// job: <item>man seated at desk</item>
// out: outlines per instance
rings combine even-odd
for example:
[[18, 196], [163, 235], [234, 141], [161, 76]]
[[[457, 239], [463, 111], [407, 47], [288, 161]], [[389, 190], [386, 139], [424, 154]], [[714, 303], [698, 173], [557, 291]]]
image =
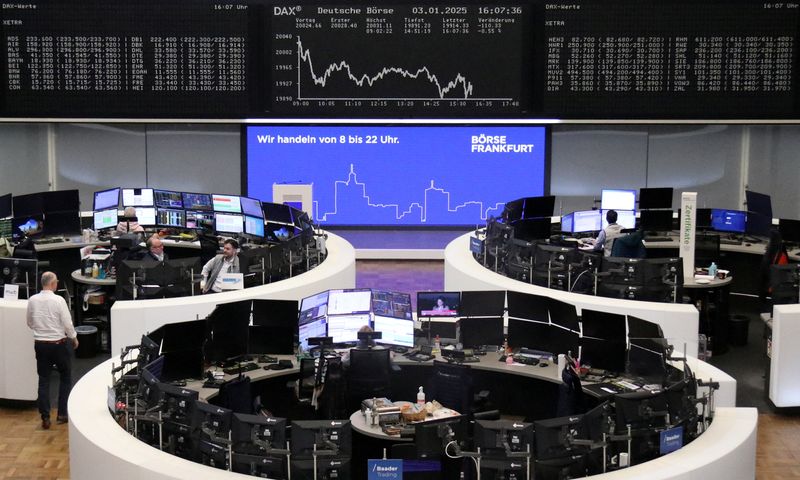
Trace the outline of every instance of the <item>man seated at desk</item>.
[[118, 234], [131, 233], [144, 233], [144, 229], [138, 222], [135, 207], [130, 206], [125, 208], [122, 220], [118, 224], [115, 230]]
[[594, 243], [594, 251], [603, 251], [605, 257], [610, 257], [613, 245], [615, 239], [623, 235], [622, 231], [623, 227], [617, 223], [618, 215], [615, 210], [608, 210], [606, 214], [607, 226], [602, 230], [600, 232]]
[[146, 244], [148, 251], [145, 255], [144, 259], [149, 260], [160, 262], [166, 261], [168, 259], [166, 254], [164, 251], [164, 247], [163, 243], [158, 235], [153, 235], [147, 239]]
[[221, 273], [240, 273], [240, 267], [238, 255], [237, 255], [239, 246], [237, 241], [233, 239], [225, 239], [223, 246], [223, 252], [210, 260], [205, 264], [202, 270], [203, 283], [201, 285], [203, 293], [213, 292], [217, 293], [223, 291], [223, 282]]

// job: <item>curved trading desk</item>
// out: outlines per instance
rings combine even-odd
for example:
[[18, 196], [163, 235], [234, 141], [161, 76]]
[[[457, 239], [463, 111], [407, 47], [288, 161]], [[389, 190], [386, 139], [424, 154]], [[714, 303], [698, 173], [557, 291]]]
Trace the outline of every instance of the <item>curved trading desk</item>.
[[26, 320], [27, 300], [8, 300], [0, 298], [0, 398], [4, 399], [32, 401], [37, 399], [38, 380], [35, 357], [33, 332], [28, 328]]
[[698, 345], [699, 312], [692, 304], [675, 304], [608, 298], [556, 290], [525, 283], [493, 272], [476, 261], [469, 249], [469, 239], [472, 233], [468, 233], [453, 240], [445, 249], [445, 290], [452, 291], [477, 290], [509, 290], [549, 297], [575, 305], [579, 310], [588, 309], [618, 314], [631, 315], [659, 324], [664, 332], [664, 336], [674, 345], [676, 351], [683, 351], [686, 344], [686, 354], [692, 357], [697, 357]]
[[269, 284], [235, 291], [178, 298], [119, 301], [115, 302], [110, 312], [111, 330], [111, 351], [116, 352], [124, 346], [139, 344], [142, 334], [154, 330], [162, 325], [194, 320], [205, 317], [213, 311], [217, 304], [253, 299], [271, 299], [298, 300], [325, 290], [355, 288], [355, 251], [352, 245], [337, 235], [327, 233], [328, 237], [326, 243], [328, 255], [320, 265], [305, 273]]
[[[73, 478], [94, 478], [98, 471], [113, 472], [116, 480], [168, 480], [201, 478], [210, 480], [243, 479], [252, 477], [215, 469], [174, 456], [149, 446], [130, 435], [113, 420], [107, 405], [107, 395], [111, 377], [113, 359], [103, 363], [84, 376], [73, 389], [69, 401], [70, 423], [70, 471]], [[729, 387], [731, 382], [724, 382], [716, 398], [717, 408], [715, 418], [709, 429], [693, 442], [677, 451], [658, 459], [623, 470], [593, 477], [601, 480], [644, 478], [669, 479], [725, 478], [729, 480], [744, 479], [752, 480], [755, 475], [755, 461], [757, 414], [755, 409], [731, 408]], [[556, 367], [544, 368], [525, 366], [511, 366], [491, 360], [485, 363], [471, 364], [473, 368], [484, 370], [531, 377], [547, 381], [557, 382]], [[722, 372], [704, 362], [698, 362], [694, 371], [699, 379], [731, 379], [735, 393], [735, 382]], [[299, 371], [296, 365], [293, 369], [277, 371], [255, 370], [247, 373], [254, 381], [294, 374]], [[210, 398], [216, 391], [211, 389], [199, 389], [201, 398]], [[408, 361], [398, 359], [398, 365]], [[189, 384], [187, 389], [197, 385]]]

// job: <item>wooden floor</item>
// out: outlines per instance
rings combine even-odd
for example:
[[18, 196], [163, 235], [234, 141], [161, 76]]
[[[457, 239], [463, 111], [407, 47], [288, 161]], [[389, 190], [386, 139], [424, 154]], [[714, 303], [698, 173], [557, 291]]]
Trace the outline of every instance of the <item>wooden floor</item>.
[[[39, 415], [34, 405], [27, 407], [10, 408], [0, 406], [0, 480], [56, 480], [69, 479], [68, 426], [53, 424], [50, 431], [41, 430]], [[760, 414], [759, 419], [756, 463], [758, 480], [800, 480], [800, 415]], [[443, 266], [442, 262], [376, 261], [359, 261], [357, 265], [357, 286], [363, 288], [378, 288], [412, 292], [420, 290], [442, 290]], [[103, 477], [100, 473], [97, 478]]]

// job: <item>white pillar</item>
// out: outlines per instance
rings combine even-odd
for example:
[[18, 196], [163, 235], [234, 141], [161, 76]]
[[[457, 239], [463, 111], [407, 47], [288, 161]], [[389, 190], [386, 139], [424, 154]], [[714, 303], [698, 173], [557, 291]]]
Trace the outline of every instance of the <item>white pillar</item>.
[[693, 278], [694, 270], [695, 244], [696, 218], [697, 192], [682, 192], [681, 199], [680, 237], [679, 238], [680, 243], [679, 254], [683, 260], [684, 279], [688, 280]]

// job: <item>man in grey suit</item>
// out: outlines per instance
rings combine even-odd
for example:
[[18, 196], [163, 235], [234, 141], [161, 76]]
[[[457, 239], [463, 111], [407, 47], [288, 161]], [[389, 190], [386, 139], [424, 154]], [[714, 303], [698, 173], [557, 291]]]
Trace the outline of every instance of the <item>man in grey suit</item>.
[[221, 292], [223, 284], [220, 273], [240, 273], [239, 259], [237, 255], [239, 246], [235, 239], [225, 239], [223, 246], [223, 252], [217, 255], [206, 263], [202, 269], [203, 285], [203, 293], [216, 292]]

